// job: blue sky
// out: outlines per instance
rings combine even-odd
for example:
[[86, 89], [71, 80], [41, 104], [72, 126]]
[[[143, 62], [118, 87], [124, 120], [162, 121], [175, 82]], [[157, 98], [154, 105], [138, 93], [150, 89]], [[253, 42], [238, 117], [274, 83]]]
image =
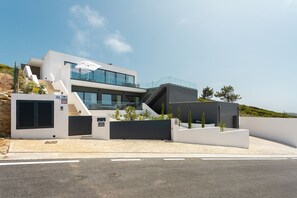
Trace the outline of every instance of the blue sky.
[[283, 112], [297, 112], [297, 77], [297, 0], [192, 0], [179, 1], [175, 0], [127, 0], [123, 1], [109, 0], [80, 1], [60, 0], [0, 0], [0, 63], [11, 65], [16, 61], [20, 63], [26, 63], [30, 57], [42, 58], [49, 49], [72, 54], [133, 69], [138, 72], [139, 83], [151, 82], [165, 76], [171, 76], [196, 83], [200, 94], [203, 87], [209, 86], [218, 91], [223, 85], [232, 85], [243, 98], [239, 103], [261, 107]]

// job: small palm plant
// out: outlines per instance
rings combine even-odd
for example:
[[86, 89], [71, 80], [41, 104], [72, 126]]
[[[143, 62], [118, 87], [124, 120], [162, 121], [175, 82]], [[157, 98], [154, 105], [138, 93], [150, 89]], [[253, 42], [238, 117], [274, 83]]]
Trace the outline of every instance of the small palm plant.
[[180, 107], [178, 107], [177, 112], [177, 116], [179, 121], [178, 125], [180, 126], [181, 120], [181, 116]]
[[192, 127], [192, 118], [191, 109], [188, 114], [188, 128], [191, 129]]
[[225, 123], [221, 121], [221, 122], [218, 123], [219, 128], [220, 126], [220, 131], [223, 132], [225, 127], [226, 127]]
[[204, 128], [205, 126], [205, 113], [203, 111], [201, 121], [201, 127]]

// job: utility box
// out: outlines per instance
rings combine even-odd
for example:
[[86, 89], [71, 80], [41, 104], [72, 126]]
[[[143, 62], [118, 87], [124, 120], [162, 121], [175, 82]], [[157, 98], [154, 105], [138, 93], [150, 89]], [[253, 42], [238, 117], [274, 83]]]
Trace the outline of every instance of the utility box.
[[108, 140], [110, 139], [110, 127], [109, 118], [107, 115], [106, 117], [102, 116], [93, 116], [92, 119], [92, 136], [97, 139]]
[[97, 118], [98, 127], [105, 127], [106, 118], [104, 117], [99, 117], [101, 118]]

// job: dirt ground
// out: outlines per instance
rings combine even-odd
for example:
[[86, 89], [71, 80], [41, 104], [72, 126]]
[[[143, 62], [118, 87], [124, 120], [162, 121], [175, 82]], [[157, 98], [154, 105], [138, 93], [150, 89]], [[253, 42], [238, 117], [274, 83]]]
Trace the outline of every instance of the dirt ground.
[[9, 140], [8, 139], [0, 138], [0, 154], [5, 155], [7, 153], [9, 146]]
[[0, 91], [4, 91], [11, 90], [13, 85], [13, 78], [10, 74], [0, 73]]

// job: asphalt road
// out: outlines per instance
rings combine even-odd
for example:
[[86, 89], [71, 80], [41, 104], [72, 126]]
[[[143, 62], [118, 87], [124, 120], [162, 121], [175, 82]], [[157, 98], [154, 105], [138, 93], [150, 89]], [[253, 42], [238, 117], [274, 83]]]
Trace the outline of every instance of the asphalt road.
[[[292, 159], [284, 160], [246, 160], [242, 161], [238, 160], [216, 160], [188, 159], [177, 161], [165, 161], [162, 159], [143, 159], [140, 161], [112, 161], [109, 159], [83, 159], [76, 163], [44, 164], [31, 164], [4, 166], [0, 165], [0, 197], [85, 197], [166, 197], [250, 197], [254, 198], [261, 197], [272, 197], [283, 198], [288, 197], [297, 198], [297, 160]], [[0, 163], [7, 163], [12, 161], [0, 161]]]

